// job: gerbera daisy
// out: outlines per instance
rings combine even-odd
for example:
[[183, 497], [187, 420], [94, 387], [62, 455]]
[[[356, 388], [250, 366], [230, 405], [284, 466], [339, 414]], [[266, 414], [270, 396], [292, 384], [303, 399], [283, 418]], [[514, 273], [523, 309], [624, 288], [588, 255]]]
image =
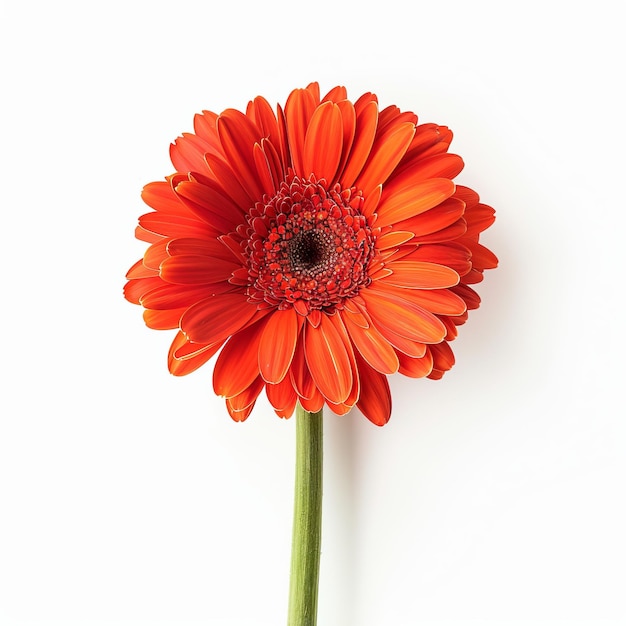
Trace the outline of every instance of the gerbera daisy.
[[447, 152], [453, 135], [447, 127], [418, 123], [416, 114], [391, 106], [379, 111], [377, 96], [367, 93], [351, 103], [344, 87], [335, 87], [322, 99], [317, 82], [291, 92], [284, 107], [273, 108], [260, 96], [249, 103], [245, 113], [229, 108], [219, 115], [206, 110], [194, 118], [194, 133], [180, 136], [169, 149], [175, 173], [144, 188], [142, 198], [154, 210], [140, 217], [136, 237], [152, 245], [128, 273], [125, 298], [144, 307], [144, 322], [153, 329], [178, 329], [167, 358], [172, 374], [188, 375], [218, 353], [213, 372], [214, 391], [225, 398], [228, 411], [235, 421], [246, 420], [263, 389], [279, 417], [290, 417], [298, 401], [307, 412], [318, 412], [325, 404], [341, 415], [356, 405], [373, 424], [384, 425], [390, 417], [391, 401], [387, 376], [399, 372], [411, 377], [440, 378], [455, 362], [449, 343], [480, 300], [470, 285], [482, 280], [484, 270], [498, 265], [495, 255], [479, 243], [479, 234], [494, 221], [494, 213], [472, 190], [452, 182], [464, 166], [461, 157]]

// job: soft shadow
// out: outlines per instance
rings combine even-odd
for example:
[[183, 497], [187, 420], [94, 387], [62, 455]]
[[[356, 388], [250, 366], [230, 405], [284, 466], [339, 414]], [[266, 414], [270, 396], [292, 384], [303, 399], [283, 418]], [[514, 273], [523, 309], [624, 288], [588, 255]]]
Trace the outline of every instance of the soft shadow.
[[325, 413], [324, 452], [324, 488], [322, 554], [320, 572], [320, 585], [319, 618], [320, 622], [329, 626], [347, 626], [355, 623], [355, 601], [357, 573], [357, 534], [356, 433], [357, 427], [356, 420], [364, 419], [359, 412], [355, 410], [344, 416], [336, 416], [326, 409]]

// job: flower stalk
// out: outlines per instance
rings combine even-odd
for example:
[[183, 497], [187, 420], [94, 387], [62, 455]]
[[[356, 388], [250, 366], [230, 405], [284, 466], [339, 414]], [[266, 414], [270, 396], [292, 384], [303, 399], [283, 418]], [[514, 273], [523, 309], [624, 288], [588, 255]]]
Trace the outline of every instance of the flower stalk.
[[321, 537], [322, 506], [323, 428], [323, 410], [313, 413], [307, 412], [298, 404], [296, 411], [296, 461], [294, 509], [290, 583], [288, 619], [288, 626], [314, 626], [317, 622], [317, 610]]

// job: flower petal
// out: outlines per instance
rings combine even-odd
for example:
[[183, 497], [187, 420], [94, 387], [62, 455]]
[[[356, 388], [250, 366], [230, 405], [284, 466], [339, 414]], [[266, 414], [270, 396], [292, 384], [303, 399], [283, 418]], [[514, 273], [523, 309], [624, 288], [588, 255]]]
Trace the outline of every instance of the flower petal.
[[213, 237], [221, 234], [217, 229], [195, 217], [184, 213], [167, 213], [163, 211], [155, 211], [140, 216], [139, 221], [140, 226], [146, 230], [169, 238], [188, 237]]
[[467, 206], [464, 215], [468, 225], [466, 236], [470, 237], [477, 236], [491, 225], [495, 220], [495, 212], [493, 208], [484, 204], [480, 203], [471, 207]]
[[311, 92], [306, 89], [297, 89], [292, 91], [287, 100], [285, 107], [285, 115], [289, 148], [292, 159], [293, 168], [298, 175], [306, 177], [304, 165], [304, 149], [305, 139], [310, 120], [316, 108], [316, 102]]
[[236, 261], [236, 257], [228, 247], [220, 239], [212, 238], [205, 239], [195, 238], [179, 238], [170, 240], [167, 244], [167, 251], [170, 256], [187, 255], [204, 256], [213, 257], [220, 260], [232, 263]]
[[234, 421], [239, 422], [245, 421], [250, 414], [254, 406], [259, 395], [264, 387], [264, 383], [260, 375], [253, 384], [240, 394], [231, 398], [226, 398], [226, 406], [230, 416]]
[[321, 100], [321, 102], [331, 101], [336, 103], [340, 101], [345, 101], [347, 97], [347, 89], [343, 86], [334, 86]]
[[320, 87], [318, 81], [313, 81], [306, 86], [306, 91], [310, 93], [313, 99], [315, 106], [319, 105], [321, 101], [320, 94]]
[[421, 378], [427, 376], [431, 373], [433, 366], [433, 359], [429, 348], [425, 353], [423, 357], [419, 358], [412, 358], [401, 353], [398, 354], [400, 365], [399, 372], [404, 375], [414, 378]]
[[255, 164], [258, 179], [264, 193], [270, 196], [275, 194], [277, 187], [268, 159], [260, 143], [255, 143], [253, 150], [253, 157]]
[[397, 353], [402, 353], [415, 358], [419, 358], [423, 356], [427, 349], [426, 345], [423, 343], [414, 341], [401, 336], [384, 326], [379, 326], [378, 329], [388, 342], [395, 348]]
[[155, 270], [154, 268], [148, 267], [144, 264], [144, 259], [140, 259], [129, 269], [125, 277], [130, 280], [144, 279], [149, 278], [153, 278], [158, 276], [158, 268]]
[[411, 340], [424, 343], [439, 343], [445, 336], [446, 332], [445, 327], [439, 319], [429, 312], [413, 303], [390, 292], [377, 289], [372, 286], [360, 291], [361, 297], [365, 300], [368, 312], [377, 328], [386, 327], [396, 334]]
[[168, 239], [161, 239], [160, 241], [153, 244], [147, 249], [144, 255], [143, 262], [146, 267], [158, 272], [160, 265], [168, 256], [167, 251]]
[[202, 343], [212, 343], [223, 340], [243, 328], [256, 312], [256, 307], [248, 302], [246, 296], [239, 293], [234, 293], [207, 298], [191, 306], [181, 318], [181, 328], [191, 341]]
[[258, 352], [258, 368], [263, 379], [267, 382], [276, 384], [283, 380], [289, 369], [293, 358], [299, 334], [300, 326], [299, 317], [293, 307], [282, 311], [278, 310], [270, 314], [260, 341]]
[[433, 123], [425, 123], [417, 126], [415, 136], [407, 153], [407, 157], [406, 161], [414, 161], [424, 159], [429, 153], [432, 147], [443, 143], [443, 152], [446, 151], [452, 139], [452, 134], [446, 126], [439, 126]]
[[389, 421], [392, 407], [391, 396], [387, 377], [372, 368], [358, 355], [355, 355], [357, 360], [358, 374], [361, 381], [361, 387], [360, 396], [356, 404], [361, 413], [374, 424], [378, 426], [383, 426]]
[[375, 138], [378, 120], [378, 105], [376, 101], [371, 101], [363, 106], [361, 110], [357, 112], [355, 137], [352, 146], [345, 168], [339, 179], [344, 189], [352, 186], [357, 177], [361, 172], [368, 158]]
[[217, 131], [217, 121], [218, 115], [211, 111], [205, 110], [194, 116], [194, 132], [207, 143], [209, 148], [206, 152], [218, 155], [222, 157], [224, 156], [223, 152]]
[[277, 146], [280, 138], [277, 120], [271, 106], [266, 99], [261, 96], [257, 96], [248, 104], [247, 114], [259, 129], [262, 136]]
[[385, 266], [393, 272], [389, 275], [380, 279], [382, 283], [399, 287], [404, 287], [412, 289], [438, 289], [451, 287], [459, 283], [459, 276], [456, 271], [443, 265], [419, 261], [407, 260], [402, 259], [388, 264]]
[[176, 309], [158, 310], [145, 309], [143, 315], [144, 321], [148, 327], [157, 330], [164, 330], [179, 329], [180, 318], [186, 309], [186, 307]]
[[433, 263], [447, 266], [456, 271], [460, 276], [464, 276], [472, 268], [471, 259], [471, 254], [468, 248], [458, 243], [450, 242], [449, 243], [431, 244], [425, 244], [421, 245], [402, 259], [406, 261], [411, 260]]
[[290, 377], [286, 376], [280, 383], [276, 384], [266, 383], [266, 394], [270, 403], [279, 417], [288, 418], [292, 415], [297, 403], [298, 397], [293, 387]]
[[456, 223], [463, 215], [465, 210], [465, 206], [463, 202], [455, 198], [448, 198], [442, 202], [437, 206], [406, 220], [396, 223], [396, 228], [401, 229], [408, 230], [414, 233], [416, 237], [438, 232]]
[[147, 205], [156, 210], [172, 213], [177, 213], [181, 211], [186, 212], [180, 200], [176, 195], [170, 182], [162, 181], [150, 183], [144, 186], [141, 195], [142, 199]]
[[323, 178], [327, 181], [333, 181], [342, 155], [343, 139], [343, 124], [342, 117], [339, 107], [331, 102], [326, 102], [318, 107], [313, 114], [307, 129], [304, 143], [303, 158], [303, 168], [302, 172], [307, 179], [313, 173], [318, 180]]
[[389, 179], [388, 184], [395, 189], [429, 179], [442, 177], [452, 179], [456, 177], [462, 170], [464, 166], [462, 158], [456, 154], [446, 153], [433, 155], [427, 158], [422, 158], [410, 161], [408, 163], [402, 162]]
[[130, 302], [134, 304], [142, 304], [144, 296], [164, 284], [161, 278], [157, 276], [147, 278], [142, 278], [128, 281], [123, 288], [124, 297]]
[[382, 184], [373, 188], [368, 194], [364, 201], [362, 209], [362, 213], [369, 221], [374, 222], [374, 218], [380, 199], [382, 195], [383, 186]]
[[289, 377], [298, 396], [300, 403], [304, 409], [310, 412], [318, 412], [324, 403], [324, 398], [316, 386], [311, 375], [306, 361], [304, 349], [304, 342], [300, 342], [297, 346], [289, 373]]
[[[441, 229], [424, 234], [416, 234], [414, 242], [419, 244], [432, 243], [446, 243], [458, 239], [464, 235], [467, 229], [466, 222], [463, 218], [460, 218], [452, 224]], [[410, 220], [397, 225], [398, 228], [402, 227], [418, 229], [414, 224], [408, 223], [412, 221]], [[423, 224], [429, 229], [433, 227], [432, 224]]]
[[259, 374], [258, 359], [258, 349], [268, 317], [234, 334], [226, 343], [220, 353], [215, 364], [213, 374], [213, 387], [216, 394], [228, 398], [235, 396], [243, 392], [255, 381]]
[[138, 240], [143, 241], [150, 244], [155, 243], [162, 239], [163, 236], [149, 231], [138, 225], [135, 229], [135, 236]]
[[404, 155], [412, 139], [416, 126], [411, 122], [403, 122], [388, 132], [376, 138], [370, 155], [363, 169], [354, 184], [362, 190], [365, 197], [375, 187], [385, 182]]
[[161, 282], [141, 295], [141, 303], [146, 309], [164, 310], [184, 307], [186, 308], [206, 298], [229, 292], [233, 292], [236, 288], [228, 283], [216, 283], [208, 285], [193, 286], [170, 284], [159, 279]]
[[195, 344], [189, 341], [183, 332], [179, 331], [171, 345], [168, 355], [168, 367], [170, 372], [176, 376], [184, 376], [194, 371], [206, 363], [211, 357], [215, 355], [220, 348], [223, 342], [219, 342], [212, 344]]
[[229, 262], [207, 256], [185, 255], [177, 255], [165, 259], [161, 265], [160, 274], [163, 279], [169, 283], [184, 285], [195, 285], [216, 283], [228, 280], [233, 272], [241, 266], [234, 262]]
[[409, 241], [414, 237], [413, 233], [406, 231], [398, 231], [394, 230], [384, 234], [377, 239], [376, 246], [378, 250], [385, 250], [397, 247]]
[[299, 397], [299, 401], [305, 411], [313, 413], [320, 411], [324, 405], [324, 398], [320, 391], [315, 387], [313, 395], [309, 398]]
[[240, 207], [246, 209], [254, 205], [254, 202], [259, 198], [250, 196], [249, 194], [239, 181], [229, 164], [221, 158], [214, 155], [206, 154], [205, 158], [210, 169], [216, 180], [224, 190], [227, 195]]
[[386, 374], [392, 374], [398, 371], [399, 364], [397, 356], [393, 348], [374, 326], [370, 326], [364, 328], [354, 320], [352, 315], [349, 311], [344, 310], [341, 315], [347, 331], [351, 339], [358, 351], [368, 364], [379, 372]]
[[479, 203], [479, 195], [473, 190], [465, 186], [461, 185], [457, 185], [455, 192], [454, 197], [461, 200], [466, 204], [466, 208], [469, 209], [473, 207]]
[[455, 358], [452, 350], [449, 344], [445, 341], [440, 343], [429, 346], [429, 349], [432, 355], [433, 361], [433, 369], [443, 372], [448, 371], [455, 365]]
[[455, 187], [454, 183], [446, 178], [437, 178], [418, 182], [409, 186], [397, 188], [389, 192], [386, 187], [377, 209], [376, 227], [382, 227], [404, 221], [426, 212], [440, 204], [454, 193]]
[[467, 308], [464, 300], [453, 292], [452, 289], [410, 289], [389, 287], [388, 289], [404, 299], [408, 300], [434, 314], [456, 316], [461, 315], [465, 312]]
[[[356, 112], [353, 105], [350, 101], [344, 99], [336, 102], [341, 112], [343, 131], [341, 160], [337, 169], [337, 175], [343, 171], [350, 154], [356, 131]], [[328, 179], [328, 183], [332, 184], [336, 181]]]
[[227, 109], [219, 117], [217, 121], [217, 129], [226, 155], [235, 176], [241, 185], [252, 199], [260, 200], [262, 196], [262, 190], [258, 180], [253, 154], [253, 146], [262, 139], [258, 130], [247, 116], [235, 109]]
[[464, 244], [468, 247], [472, 255], [472, 265], [480, 269], [495, 269], [498, 265], [498, 259], [495, 254], [485, 247], [477, 242], [469, 241], [464, 240]]
[[468, 309], [475, 309], [479, 308], [481, 300], [479, 296], [473, 289], [468, 286], [464, 284], [460, 284], [451, 289], [451, 290], [465, 301]]
[[243, 211], [228, 197], [221, 192], [218, 184], [207, 181], [211, 185], [190, 181], [183, 181], [176, 186], [175, 190], [176, 194], [187, 207], [198, 217], [213, 227], [220, 233], [226, 233], [232, 231], [245, 219]]
[[304, 327], [304, 345], [307, 364], [314, 382], [317, 387], [326, 399], [337, 404], [344, 402], [348, 397], [352, 389], [353, 378], [351, 362], [341, 335], [327, 315], [324, 315], [319, 326], [315, 328], [308, 324]]
[[193, 171], [206, 171], [206, 164], [204, 157], [205, 153], [213, 150], [210, 144], [202, 138], [196, 135], [189, 133], [184, 133], [182, 137], [178, 137], [174, 143], [170, 145], [170, 158], [177, 172], [185, 173]]
[[357, 374], [356, 359], [353, 365], [353, 373], [354, 371], [352, 388], [346, 400], [337, 404], [327, 400], [326, 403], [333, 412], [338, 415], [345, 415], [352, 409], [359, 398], [360, 394], [360, 386], [361, 382]]

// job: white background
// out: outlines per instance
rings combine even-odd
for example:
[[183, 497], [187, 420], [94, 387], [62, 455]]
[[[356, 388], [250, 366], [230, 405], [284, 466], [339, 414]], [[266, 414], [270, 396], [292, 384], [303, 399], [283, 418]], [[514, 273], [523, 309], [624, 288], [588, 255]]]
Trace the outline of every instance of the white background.
[[2, 2], [0, 18], [2, 202], [0, 496], [0, 625], [275, 625], [285, 623], [291, 527], [294, 423], [276, 418], [262, 399], [246, 424], [234, 424], [211, 389], [211, 365], [182, 380], [168, 375], [165, 356], [173, 334], [145, 328], [140, 309], [121, 299], [125, 272], [146, 247], [133, 239], [143, 185], [171, 173], [167, 147], [201, 109], [243, 108], [257, 93], [283, 103], [291, 89], [318, 79], [323, 91], [343, 83], [352, 98], [373, 90], [383, 105], [393, 104], [455, 130], [453, 148], [467, 163], [458, 181], [476, 189], [497, 211], [497, 221], [483, 239], [502, 261], [478, 288], [483, 300], [454, 345], [458, 365], [440, 382], [392, 378], [393, 416], [386, 428], [375, 428], [356, 411], [342, 419], [327, 413], [323, 550], [319, 626], [626, 625], [625, 413], [623, 400], [624, 146], [624, 39], [618, 2], [384, 2], [369, 6], [362, 2]]

